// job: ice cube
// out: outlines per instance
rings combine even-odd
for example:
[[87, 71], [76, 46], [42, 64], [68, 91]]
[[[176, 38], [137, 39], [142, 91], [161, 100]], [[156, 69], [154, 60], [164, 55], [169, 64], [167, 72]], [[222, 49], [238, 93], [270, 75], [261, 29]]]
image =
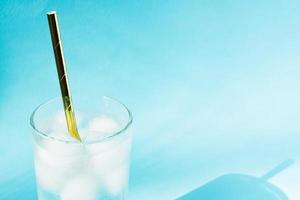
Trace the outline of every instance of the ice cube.
[[[100, 138], [100, 140], [96, 142], [85, 145], [90, 152], [90, 153], [95, 154], [99, 153], [113, 150], [119, 147], [122, 148], [127, 148], [131, 146], [131, 134], [130, 132], [122, 133], [118, 135], [108, 138], [104, 137], [100, 137], [101, 135], [103, 136], [103, 133], [97, 132], [92, 132], [92, 133], [87, 130], [86, 137], [87, 141], [89, 141], [90, 135], [94, 133], [94, 137], [98, 138]], [[101, 142], [101, 138], [103, 139]], [[111, 136], [111, 134], [108, 135]]]
[[120, 125], [114, 120], [106, 116], [100, 116], [95, 118], [90, 121], [88, 127], [89, 131], [95, 132], [99, 132], [110, 133], [117, 131], [120, 127]]
[[42, 187], [49, 192], [58, 193], [67, 179], [77, 173], [84, 169], [87, 165], [87, 157], [85, 147], [81, 144], [68, 144], [57, 141], [48, 140], [46, 141], [42, 141], [41, 144], [36, 144], [35, 149], [35, 160], [36, 174], [37, 180]]
[[131, 142], [130, 138], [125, 139], [127, 140], [115, 140], [113, 139], [102, 142], [90, 144], [86, 145], [86, 148], [90, 155], [91, 163], [92, 166], [96, 173], [97, 175], [98, 173], [101, 177], [101, 173], [105, 173], [116, 168], [120, 165], [129, 161]]
[[51, 131], [65, 131], [67, 130], [67, 126], [66, 119], [64, 111], [60, 111], [56, 113], [55, 114], [50, 123]]
[[51, 193], [59, 194], [60, 191], [62, 187], [67, 179], [68, 175], [63, 172], [63, 170], [57, 170], [49, 165], [46, 165], [46, 164], [39, 161], [35, 161], [35, 164], [36, 178], [39, 186], [44, 190]]
[[[65, 155], [76, 155], [85, 153], [85, 149], [83, 144], [79, 142], [75, 139], [70, 136], [69, 133], [65, 132], [52, 132], [47, 134], [49, 136], [53, 138], [51, 139], [47, 139], [39, 141], [37, 147], [39, 147], [53, 154], [60, 155], [58, 156]], [[69, 142], [64, 142], [67, 141]]]
[[95, 175], [99, 177], [99, 180], [103, 180], [106, 190], [112, 195], [118, 195], [123, 189], [127, 185], [128, 168], [130, 153], [130, 143], [129, 139], [120, 143], [108, 143], [104, 142], [103, 144], [92, 144], [97, 145], [101, 147], [101, 145], [105, 145], [106, 151], [102, 152], [94, 152], [97, 146], [94, 146], [93, 149], [89, 149], [91, 156], [91, 169], [94, 171]]
[[65, 185], [61, 192], [60, 196], [62, 200], [96, 200], [98, 195], [100, 191], [99, 184], [98, 184], [96, 179], [94, 178], [92, 174], [84, 173], [76, 176], [70, 179]]
[[102, 116], [95, 118], [89, 123], [88, 127], [85, 131], [86, 138], [87, 143], [85, 145], [87, 151], [89, 152], [91, 165], [91, 169], [95, 174], [99, 178], [97, 179], [104, 183], [105, 189], [107, 191], [114, 196], [118, 195], [125, 188], [127, 184], [128, 172], [128, 165], [130, 153], [131, 141], [131, 134], [127, 132], [111, 138], [101, 141], [93, 143], [88, 143], [89, 139], [94, 138], [104, 138], [108, 135], [111, 136], [111, 134], [120, 130], [120, 125], [114, 120], [106, 116]]
[[114, 120], [106, 116], [99, 116], [90, 120], [86, 127], [83, 127], [85, 128], [80, 127], [79, 131], [82, 141], [86, 142], [99, 140], [107, 138], [111, 136], [119, 130], [120, 128], [119, 124]]
[[103, 180], [105, 188], [112, 196], [116, 196], [123, 192], [127, 189], [128, 177], [128, 164], [124, 164], [118, 168], [105, 173], [104, 175], [103, 173]]

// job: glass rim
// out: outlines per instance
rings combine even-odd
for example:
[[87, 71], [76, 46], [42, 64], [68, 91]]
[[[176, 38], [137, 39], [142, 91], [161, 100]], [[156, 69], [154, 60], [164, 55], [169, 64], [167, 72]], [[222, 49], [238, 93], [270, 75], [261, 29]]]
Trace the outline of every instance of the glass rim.
[[48, 140], [49, 139], [57, 142], [61, 142], [69, 144], [83, 144], [81, 143], [87, 144], [98, 143], [106, 141], [115, 138], [115, 137], [120, 135], [126, 131], [130, 126], [132, 123], [133, 119], [131, 111], [128, 109], [126, 105], [119, 101], [114, 98], [106, 96], [100, 96], [101, 99], [107, 99], [119, 104], [124, 108], [126, 113], [127, 111], [128, 119], [124, 126], [119, 130], [113, 132], [107, 136], [99, 139], [99, 138], [94, 139], [82, 142], [82, 141], [71, 140], [67, 140], [51, 136], [43, 131], [37, 128], [36, 126], [35, 119], [35, 115], [39, 110], [41, 108], [61, 98], [62, 97], [55, 97], [47, 100], [37, 106], [33, 111], [30, 117], [30, 124], [33, 129], [34, 129], [34, 133], [32, 134], [36, 134], [41, 137]]

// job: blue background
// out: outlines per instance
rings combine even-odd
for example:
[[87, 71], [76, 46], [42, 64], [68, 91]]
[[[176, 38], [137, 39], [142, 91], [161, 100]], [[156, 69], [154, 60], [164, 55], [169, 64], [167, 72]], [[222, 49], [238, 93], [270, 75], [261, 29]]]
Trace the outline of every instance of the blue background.
[[114, 97], [124, 102], [132, 110], [134, 117], [134, 142], [132, 156], [130, 191], [130, 199], [173, 199], [184, 194], [214, 178], [226, 173], [236, 172], [260, 176], [282, 161], [290, 158], [296, 160], [295, 164], [270, 181], [275, 184], [293, 199], [297, 199], [297, 189], [300, 185], [300, 166], [297, 161], [300, 157], [300, 58], [300, 2], [295, 0], [286, 1], [276, 0], [235, 1], [231, 0], [143, 1], [119, 1], [41, 0], [33, 1], [1, 0], [0, 6], [0, 199], [35, 199], [35, 192], [31, 140], [30, 114], [37, 105], [46, 100], [60, 95], [46, 14], [48, 10], [58, 11], [64, 49], [74, 101], [81, 95], [96, 93]]

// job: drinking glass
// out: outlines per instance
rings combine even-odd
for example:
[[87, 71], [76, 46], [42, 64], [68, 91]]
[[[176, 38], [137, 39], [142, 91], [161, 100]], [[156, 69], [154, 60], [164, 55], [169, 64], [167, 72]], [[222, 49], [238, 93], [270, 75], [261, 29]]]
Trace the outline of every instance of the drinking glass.
[[112, 98], [103, 96], [98, 98], [88, 98], [80, 100], [79, 104], [75, 104], [75, 113], [78, 129], [82, 142], [71, 137], [68, 132], [61, 98], [55, 98], [42, 104], [35, 109], [31, 116], [30, 122], [33, 129], [33, 139], [34, 153], [35, 171], [38, 195], [38, 200], [100, 200], [104, 199], [111, 200], [124, 200], [126, 197], [129, 173], [131, 142], [132, 135], [131, 131], [132, 117], [131, 113], [124, 104]]

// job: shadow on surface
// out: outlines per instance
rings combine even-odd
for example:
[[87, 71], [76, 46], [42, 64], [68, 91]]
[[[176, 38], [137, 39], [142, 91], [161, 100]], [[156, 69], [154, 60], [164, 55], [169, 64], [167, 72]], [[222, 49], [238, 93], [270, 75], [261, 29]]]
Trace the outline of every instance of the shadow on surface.
[[268, 180], [295, 162], [292, 160], [286, 160], [267, 173], [261, 177], [256, 177], [247, 175], [239, 174], [227, 174], [219, 177], [196, 189], [177, 199], [180, 200], [200, 200], [204, 199], [215, 200], [257, 200], [261, 199], [266, 200], [288, 200], [289, 198], [277, 187], [268, 182]]

